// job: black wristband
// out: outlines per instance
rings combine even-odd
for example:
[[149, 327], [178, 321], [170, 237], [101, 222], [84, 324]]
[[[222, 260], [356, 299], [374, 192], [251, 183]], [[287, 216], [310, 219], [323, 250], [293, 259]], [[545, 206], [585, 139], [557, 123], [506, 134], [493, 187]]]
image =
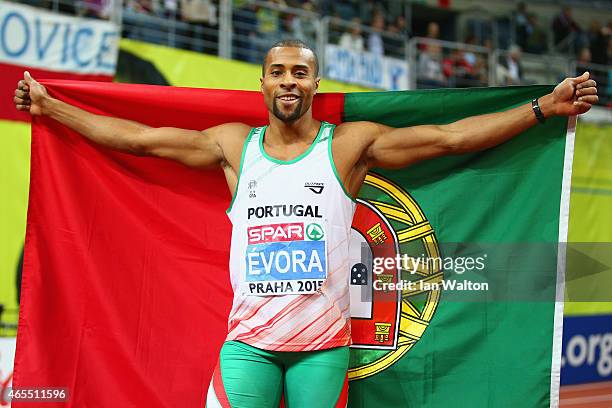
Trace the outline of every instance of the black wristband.
[[542, 124], [544, 123], [546, 119], [543, 114], [539, 106], [537, 97], [536, 98], [532, 100], [532, 109], [538, 122]]

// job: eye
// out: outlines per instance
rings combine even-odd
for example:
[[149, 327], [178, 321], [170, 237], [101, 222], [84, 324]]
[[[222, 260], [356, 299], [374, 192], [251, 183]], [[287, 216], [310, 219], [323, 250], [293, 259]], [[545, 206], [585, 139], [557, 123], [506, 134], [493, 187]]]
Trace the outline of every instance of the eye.
[[281, 74], [281, 71], [277, 70], [275, 70], [271, 72], [272, 77], [273, 76], [277, 76]]
[[307, 76], [307, 73], [306, 73], [302, 71], [297, 71], [295, 75], [299, 77], [303, 77]]

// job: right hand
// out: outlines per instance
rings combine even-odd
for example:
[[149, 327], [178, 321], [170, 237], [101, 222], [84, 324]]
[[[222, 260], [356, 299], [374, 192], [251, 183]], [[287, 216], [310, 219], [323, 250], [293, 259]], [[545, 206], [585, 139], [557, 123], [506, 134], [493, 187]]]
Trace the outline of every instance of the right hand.
[[43, 104], [49, 96], [45, 87], [32, 78], [28, 71], [24, 71], [24, 79], [19, 81], [17, 88], [14, 93], [14, 102], [17, 110], [29, 112], [32, 116], [43, 115]]

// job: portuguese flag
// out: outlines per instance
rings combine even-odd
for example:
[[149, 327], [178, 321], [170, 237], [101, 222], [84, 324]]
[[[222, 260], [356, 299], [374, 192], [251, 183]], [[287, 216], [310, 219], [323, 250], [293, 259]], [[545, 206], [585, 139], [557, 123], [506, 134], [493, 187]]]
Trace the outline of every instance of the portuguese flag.
[[[556, 403], [559, 383], [562, 305], [565, 250], [556, 243], [566, 241], [574, 119], [554, 118], [497, 147], [481, 152], [432, 160], [401, 170], [375, 170], [368, 175], [359, 198], [352, 231], [350, 279], [353, 345], [349, 374], [349, 407], [496, 407], [503, 406], [544, 407]], [[202, 407], [225, 330], [231, 298], [228, 274], [230, 225], [224, 213], [231, 199], [221, 170], [199, 172], [162, 159], [135, 157], [100, 148], [49, 118], [34, 118], [31, 175], [22, 295], [13, 386], [68, 387], [70, 406]], [[253, 92], [61, 81], [44, 82], [52, 95], [92, 112], [140, 121], [149, 125], [202, 129], [233, 120], [256, 126], [267, 124], [267, 113], [260, 93]], [[331, 122], [370, 120], [393, 126], [448, 123], [467, 116], [506, 109], [551, 91], [549, 86], [341, 94], [319, 94], [314, 101], [314, 117]], [[399, 260], [394, 264], [378, 265], [379, 257]], [[25, 408], [39, 403], [18, 403]]]

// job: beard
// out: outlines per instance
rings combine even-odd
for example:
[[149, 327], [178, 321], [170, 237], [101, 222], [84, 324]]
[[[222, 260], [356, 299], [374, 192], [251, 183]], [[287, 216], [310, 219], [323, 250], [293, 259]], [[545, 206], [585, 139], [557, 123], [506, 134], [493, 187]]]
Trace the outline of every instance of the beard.
[[302, 110], [303, 100], [304, 99], [300, 98], [294, 109], [290, 113], [284, 114], [278, 106], [277, 100], [274, 101], [273, 108], [273, 113], [275, 117], [284, 122], [293, 122], [300, 118], [303, 114]]

